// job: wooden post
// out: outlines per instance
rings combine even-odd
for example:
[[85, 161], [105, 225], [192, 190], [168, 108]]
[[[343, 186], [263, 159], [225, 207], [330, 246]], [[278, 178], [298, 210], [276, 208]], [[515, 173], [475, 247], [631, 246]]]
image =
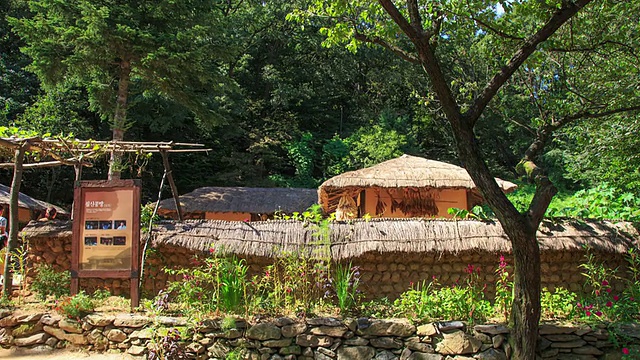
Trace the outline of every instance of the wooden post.
[[165, 173], [167, 174], [169, 183], [171, 189], [177, 212], [179, 222], [184, 220], [182, 211], [178, 195], [178, 191], [172, 176], [172, 172], [168, 157], [167, 150], [161, 149], [160, 151], [165, 169]]
[[[75, 176], [75, 180], [74, 184], [78, 184], [81, 180], [82, 176], [83, 165], [82, 164], [82, 157], [81, 160], [74, 164]], [[72, 204], [71, 216], [71, 220], [73, 220], [74, 216], [74, 209], [76, 205], [76, 203], [75, 198]]]
[[18, 211], [18, 200], [22, 176], [23, 170], [23, 164], [25, 151], [27, 146], [27, 142], [23, 142], [15, 151], [15, 162], [13, 179], [11, 187], [10, 200], [10, 230], [4, 267], [3, 297], [8, 299], [11, 295], [13, 286], [12, 281], [11, 266], [12, 256], [16, 249], [18, 240], [18, 222], [19, 218]]

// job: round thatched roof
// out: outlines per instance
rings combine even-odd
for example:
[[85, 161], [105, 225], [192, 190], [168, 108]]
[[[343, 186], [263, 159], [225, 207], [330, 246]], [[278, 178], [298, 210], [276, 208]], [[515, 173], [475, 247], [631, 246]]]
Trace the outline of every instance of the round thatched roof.
[[[67, 215], [68, 213], [66, 210], [60, 207], [31, 197], [21, 192], [20, 191], [18, 198], [18, 206], [26, 209], [43, 211], [49, 208], [54, 207], [58, 214], [63, 214]], [[10, 204], [10, 196], [11, 188], [3, 184], [0, 184], [0, 204]]]
[[[366, 168], [341, 174], [325, 181], [320, 187], [368, 187], [373, 186], [389, 188], [404, 187], [456, 188], [474, 189], [476, 186], [464, 168], [450, 164], [405, 154], [397, 158]], [[496, 178], [499, 186], [506, 192], [515, 190], [517, 185], [501, 179]]]
[[[259, 188], [237, 187], [202, 187], [184, 195], [180, 195], [179, 199], [182, 209], [185, 213], [198, 212], [235, 212], [269, 214], [279, 210], [287, 213], [302, 212], [317, 202], [317, 193], [315, 189], [292, 188]], [[159, 209], [160, 213], [176, 212], [173, 198], [161, 200]]]
[[[392, 159], [370, 167], [341, 174], [329, 179], [319, 186], [318, 193], [319, 202], [326, 213], [335, 211], [340, 198], [344, 196], [352, 197], [356, 195], [364, 188], [370, 187], [389, 188], [445, 189], [467, 189], [473, 204], [481, 203], [483, 199], [473, 181], [464, 168], [451, 164], [404, 154], [398, 158]], [[495, 179], [504, 192], [510, 192], [516, 189], [516, 184], [497, 178]]]

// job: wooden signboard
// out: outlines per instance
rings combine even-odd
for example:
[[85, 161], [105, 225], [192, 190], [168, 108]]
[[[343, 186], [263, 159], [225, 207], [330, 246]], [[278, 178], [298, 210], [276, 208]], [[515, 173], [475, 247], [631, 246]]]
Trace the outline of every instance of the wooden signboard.
[[139, 306], [139, 249], [140, 227], [140, 196], [141, 184], [140, 180], [103, 180], [99, 181], [82, 181], [76, 182], [74, 195], [73, 233], [71, 275], [71, 294], [77, 294], [79, 285], [79, 278], [129, 278], [131, 285], [131, 301], [132, 309]]

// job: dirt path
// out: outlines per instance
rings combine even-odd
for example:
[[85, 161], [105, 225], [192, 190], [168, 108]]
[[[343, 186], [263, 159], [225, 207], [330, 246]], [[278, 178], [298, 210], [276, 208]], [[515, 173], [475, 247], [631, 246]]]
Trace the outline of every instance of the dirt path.
[[0, 349], [0, 359], [33, 360], [63, 360], [86, 359], [91, 358], [91, 360], [132, 360], [136, 358], [126, 354], [89, 353], [80, 351], [58, 350], [21, 349]]

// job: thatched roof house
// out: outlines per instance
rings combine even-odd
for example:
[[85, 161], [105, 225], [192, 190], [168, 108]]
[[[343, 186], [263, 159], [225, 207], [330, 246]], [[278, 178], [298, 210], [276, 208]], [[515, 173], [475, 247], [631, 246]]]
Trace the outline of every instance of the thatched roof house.
[[[259, 188], [237, 187], [203, 187], [178, 197], [186, 219], [209, 219], [233, 221], [254, 220], [265, 219], [277, 211], [285, 213], [302, 212], [317, 202], [317, 192], [313, 189], [291, 188]], [[161, 200], [158, 213], [162, 216], [177, 218], [174, 200], [170, 199]]]
[[[18, 198], [18, 212], [19, 222], [26, 223], [43, 214], [45, 210], [52, 207], [56, 209], [57, 213], [60, 217], [68, 217], [69, 213], [64, 209], [60, 207], [34, 198], [20, 192]], [[10, 196], [11, 188], [3, 184], [0, 184], [0, 206], [1, 206], [8, 210], [10, 202]], [[8, 217], [8, 211], [5, 211], [5, 217]]]
[[[464, 168], [450, 164], [405, 154], [398, 158], [386, 161], [371, 167], [342, 174], [325, 181], [319, 188], [319, 201], [325, 213], [344, 212], [344, 207], [348, 208], [352, 216], [368, 214], [374, 217], [450, 217], [448, 209], [454, 207], [468, 210], [482, 202], [482, 198], [474, 183]], [[500, 187], [506, 192], [515, 190], [516, 184], [496, 178]]]

